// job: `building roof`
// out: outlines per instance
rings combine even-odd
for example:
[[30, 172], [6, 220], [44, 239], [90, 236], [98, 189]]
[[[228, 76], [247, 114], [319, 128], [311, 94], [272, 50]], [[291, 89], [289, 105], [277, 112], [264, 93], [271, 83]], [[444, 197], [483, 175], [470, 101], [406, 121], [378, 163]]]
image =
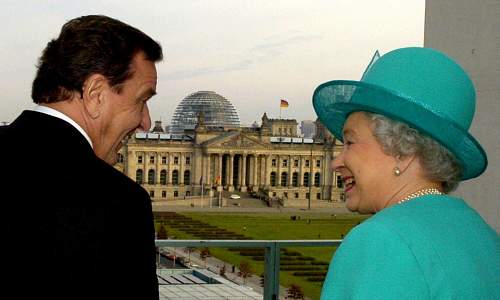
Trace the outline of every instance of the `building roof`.
[[173, 116], [170, 130], [174, 133], [181, 133], [185, 130], [192, 130], [198, 125], [203, 125], [209, 128], [237, 128], [240, 126], [240, 122], [238, 114], [236, 110], [229, 100], [218, 94], [212, 91], [199, 91], [186, 96], [177, 107]]
[[239, 285], [220, 276], [203, 269], [157, 269], [157, 273], [159, 284], [160, 300], [172, 299], [181, 300], [194, 300], [199, 299], [206, 300], [215, 299], [246, 300], [258, 299], [261, 300], [263, 296], [248, 287]]

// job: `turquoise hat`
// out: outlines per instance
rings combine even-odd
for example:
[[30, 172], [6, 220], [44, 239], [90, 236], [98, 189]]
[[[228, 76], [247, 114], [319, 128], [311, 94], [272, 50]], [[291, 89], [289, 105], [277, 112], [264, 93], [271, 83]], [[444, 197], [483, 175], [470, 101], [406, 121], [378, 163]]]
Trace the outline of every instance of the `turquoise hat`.
[[411, 47], [398, 49], [385, 54], [373, 63], [365, 73], [361, 81], [335, 80], [324, 83], [317, 87], [313, 95], [313, 106], [320, 120], [336, 138], [343, 140], [342, 131], [345, 122], [350, 113], [358, 111], [373, 112], [403, 122], [434, 139], [454, 154], [462, 169], [462, 180], [473, 178], [483, 173], [487, 166], [487, 155], [476, 139], [468, 133], [475, 111], [475, 90], [472, 82], [466, 73], [457, 63], [441, 52], [428, 48]]

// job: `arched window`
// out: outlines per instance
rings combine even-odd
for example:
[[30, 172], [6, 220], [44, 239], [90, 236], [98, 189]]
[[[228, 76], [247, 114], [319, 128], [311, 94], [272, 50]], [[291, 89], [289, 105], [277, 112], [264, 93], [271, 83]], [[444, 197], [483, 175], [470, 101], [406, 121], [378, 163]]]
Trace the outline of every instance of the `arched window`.
[[283, 187], [287, 186], [287, 178], [288, 180], [287, 172], [282, 172], [281, 175], [281, 186], [283, 186]]
[[189, 185], [190, 183], [190, 172], [189, 170], [185, 170], [184, 175], [184, 183], [185, 185]]
[[174, 185], [178, 185], [179, 181], [179, 177], [178, 170], [173, 170], [172, 173], [172, 184]]
[[320, 174], [318, 171], [316, 174], [315, 172], [314, 181], [314, 186], [319, 187], [320, 187], [320, 178], [321, 180]]
[[142, 184], [143, 182], [143, 171], [142, 169], [138, 169], [136, 172], [136, 181], [138, 184]]
[[160, 175], [160, 184], [162, 185], [166, 185], [167, 183], [167, 171], [165, 170], [161, 170]]
[[271, 172], [270, 177], [270, 182], [271, 186], [276, 186], [276, 172]]
[[307, 172], [305, 172], [303, 176], [303, 180], [304, 186], [307, 186], [305, 187], [309, 186], [309, 173]]
[[148, 184], [155, 184], [155, 170], [151, 169], [148, 172]]
[[294, 172], [292, 176], [292, 185], [295, 187], [299, 186], [298, 185], [298, 173], [296, 172]]

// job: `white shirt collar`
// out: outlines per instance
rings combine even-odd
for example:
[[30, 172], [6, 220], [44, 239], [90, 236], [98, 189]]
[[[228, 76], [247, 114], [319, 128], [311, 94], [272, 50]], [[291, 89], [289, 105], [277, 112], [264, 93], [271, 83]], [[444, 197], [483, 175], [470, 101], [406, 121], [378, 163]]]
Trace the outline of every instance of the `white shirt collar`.
[[83, 130], [83, 128], [76, 123], [76, 122], [66, 115], [52, 108], [45, 106], [38, 105], [32, 110], [34, 111], [46, 114], [63, 120], [67, 122], [77, 129], [85, 138], [88, 142], [93, 149], [93, 145], [90, 138], [87, 133]]

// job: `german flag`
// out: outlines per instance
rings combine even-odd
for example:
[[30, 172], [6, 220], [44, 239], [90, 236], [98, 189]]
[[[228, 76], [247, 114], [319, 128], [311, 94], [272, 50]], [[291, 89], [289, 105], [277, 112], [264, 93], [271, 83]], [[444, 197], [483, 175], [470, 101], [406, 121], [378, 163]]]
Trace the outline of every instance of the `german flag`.
[[287, 108], [289, 106], [288, 101], [281, 99], [280, 100], [280, 108]]

